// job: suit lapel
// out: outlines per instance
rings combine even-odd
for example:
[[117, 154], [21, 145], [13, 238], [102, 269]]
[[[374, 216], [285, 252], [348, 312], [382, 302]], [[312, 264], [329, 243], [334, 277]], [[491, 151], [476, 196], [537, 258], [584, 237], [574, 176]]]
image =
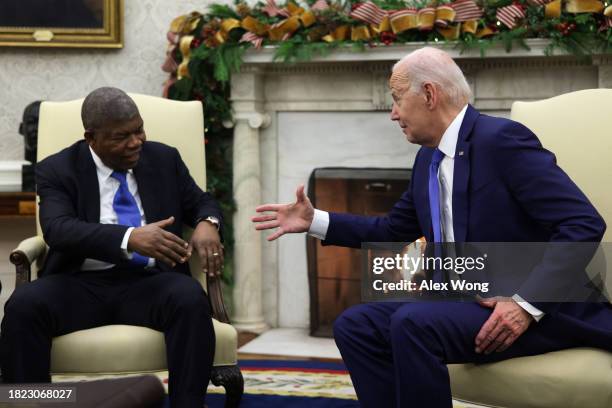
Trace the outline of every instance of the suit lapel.
[[95, 164], [91, 155], [88, 143], [81, 141], [79, 147], [77, 161], [77, 167], [79, 171], [77, 178], [79, 186], [79, 203], [83, 203], [78, 207], [79, 215], [84, 215], [86, 222], [99, 222], [100, 218], [100, 201], [98, 177]]
[[470, 146], [469, 139], [476, 120], [480, 113], [469, 104], [459, 132], [454, 163], [453, 186], [452, 204], [453, 212], [453, 225], [455, 242], [465, 242], [467, 234], [469, 201], [468, 192], [470, 173]]
[[155, 182], [156, 178], [154, 173], [155, 165], [150, 163], [147, 157], [145, 148], [143, 147], [140, 159], [137, 165], [134, 169], [134, 173], [138, 187], [139, 194], [145, 215], [147, 223], [158, 221], [160, 218], [160, 197], [157, 196], [158, 192]]

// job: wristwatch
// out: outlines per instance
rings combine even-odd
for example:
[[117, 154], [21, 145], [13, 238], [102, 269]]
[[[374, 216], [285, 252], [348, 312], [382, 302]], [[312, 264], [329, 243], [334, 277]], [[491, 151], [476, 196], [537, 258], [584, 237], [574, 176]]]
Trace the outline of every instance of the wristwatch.
[[200, 222], [204, 221], [208, 222], [212, 224], [219, 230], [220, 226], [220, 222], [219, 219], [213, 216], [209, 216], [207, 217], [198, 219], [196, 223], [196, 225]]

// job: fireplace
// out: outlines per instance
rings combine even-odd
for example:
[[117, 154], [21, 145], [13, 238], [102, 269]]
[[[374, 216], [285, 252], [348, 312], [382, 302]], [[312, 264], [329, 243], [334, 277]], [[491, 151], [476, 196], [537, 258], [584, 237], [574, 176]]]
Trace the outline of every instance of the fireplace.
[[[315, 169], [311, 174], [308, 185], [309, 189], [308, 194], [314, 206], [328, 211], [366, 215], [382, 215], [387, 213], [405, 190], [410, 182], [411, 170], [407, 169], [375, 168], [349, 168], [328, 167]], [[321, 246], [316, 238], [309, 237], [307, 241], [307, 254], [310, 297], [310, 335], [321, 337], [333, 337], [332, 326], [335, 319], [345, 309], [360, 302], [361, 294], [360, 288], [361, 280], [361, 250], [332, 246]]]
[[[306, 236], [289, 234], [273, 242], [266, 241], [267, 234], [255, 230], [250, 220], [261, 203], [294, 202], [296, 186], [307, 182], [312, 170], [326, 167], [383, 168], [410, 168], [419, 147], [408, 143], [397, 125], [388, 119], [392, 101], [388, 88], [389, 73], [393, 64], [407, 53], [425, 44], [409, 44], [396, 46], [369, 48], [362, 54], [340, 47], [329, 55], [294, 64], [280, 64], [274, 61], [274, 47], [246, 51], [240, 71], [231, 76], [231, 97], [234, 113], [233, 166], [234, 196], [237, 210], [234, 217], [235, 250], [234, 265], [233, 324], [240, 329], [261, 332], [271, 327], [308, 329], [311, 319]], [[608, 55], [595, 56], [590, 60], [580, 60], [567, 55], [543, 56], [543, 52], [550, 43], [546, 40], [527, 40], [530, 49], [516, 48], [508, 54], [502, 45], [489, 48], [484, 59], [477, 49], [461, 52], [452, 45], [444, 46], [464, 70], [474, 95], [470, 102], [483, 113], [507, 117], [512, 103], [517, 100], [537, 100], [581, 89], [612, 87], [612, 57]]]

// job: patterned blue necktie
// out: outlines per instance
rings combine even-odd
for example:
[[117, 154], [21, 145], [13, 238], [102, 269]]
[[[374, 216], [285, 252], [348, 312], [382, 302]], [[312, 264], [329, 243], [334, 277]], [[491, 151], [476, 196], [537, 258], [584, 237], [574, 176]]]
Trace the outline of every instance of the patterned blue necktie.
[[[118, 224], [133, 227], [141, 227], [141, 215], [136, 200], [129, 190], [126, 177], [126, 172], [114, 171], [110, 176], [119, 181], [120, 185], [114, 197], [113, 206], [118, 218]], [[131, 264], [137, 266], [147, 266], [149, 258], [135, 252], [132, 253]]]
[[444, 154], [440, 150], [436, 148], [433, 153], [429, 169], [429, 200], [431, 217], [434, 237], [434, 242], [438, 243], [442, 242], [442, 237], [440, 213], [440, 197], [438, 177], [438, 171], [441, 160], [444, 158]]

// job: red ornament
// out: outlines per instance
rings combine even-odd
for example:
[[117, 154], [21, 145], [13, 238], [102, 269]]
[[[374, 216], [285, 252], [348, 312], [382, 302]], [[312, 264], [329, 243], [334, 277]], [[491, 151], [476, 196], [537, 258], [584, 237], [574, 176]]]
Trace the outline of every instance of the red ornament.
[[195, 37], [192, 41], [190, 45], [190, 48], [198, 48], [201, 44], [203, 40], [201, 38]]
[[385, 44], [385, 45], [389, 45], [396, 41], [397, 37], [393, 32], [385, 31], [381, 32], [380, 36], [381, 42]]

